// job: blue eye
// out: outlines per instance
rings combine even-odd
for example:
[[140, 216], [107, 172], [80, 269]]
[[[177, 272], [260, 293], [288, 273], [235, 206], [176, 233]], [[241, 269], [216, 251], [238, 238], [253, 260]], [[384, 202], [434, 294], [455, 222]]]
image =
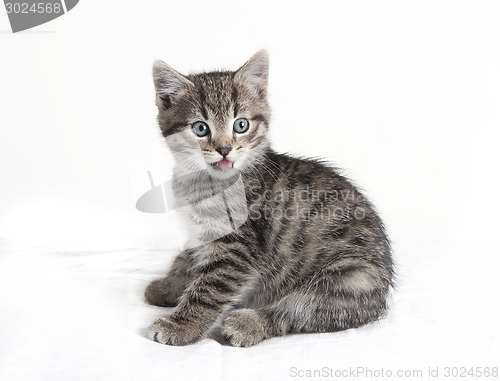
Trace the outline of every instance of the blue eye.
[[240, 118], [234, 121], [233, 127], [234, 131], [238, 133], [242, 133], [246, 132], [249, 128], [249, 123], [247, 119], [243, 118]]
[[203, 137], [207, 135], [210, 131], [208, 126], [206, 123], [202, 122], [197, 122], [192, 125], [192, 129], [195, 134], [199, 137]]

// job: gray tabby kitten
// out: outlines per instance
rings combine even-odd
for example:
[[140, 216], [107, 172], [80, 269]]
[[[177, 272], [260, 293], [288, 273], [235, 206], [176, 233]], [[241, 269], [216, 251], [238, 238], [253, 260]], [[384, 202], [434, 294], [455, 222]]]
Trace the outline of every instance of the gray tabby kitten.
[[176, 160], [173, 192], [182, 205], [190, 205], [188, 216], [196, 236], [190, 247], [178, 255], [166, 277], [152, 282], [144, 293], [149, 303], [160, 306], [177, 306], [172, 314], [158, 319], [148, 330], [148, 336], [160, 343], [172, 345], [187, 345], [207, 336], [213, 327], [220, 325], [222, 335], [234, 346], [249, 347], [271, 337], [300, 332], [332, 332], [360, 326], [379, 319], [387, 309], [387, 299], [393, 280], [393, 265], [390, 245], [382, 223], [374, 208], [352, 184], [331, 167], [317, 160], [296, 158], [274, 152], [268, 141], [270, 110], [267, 99], [268, 54], [261, 50], [236, 72], [212, 72], [183, 76], [161, 61], [156, 62], [153, 69], [157, 98], [159, 126]]

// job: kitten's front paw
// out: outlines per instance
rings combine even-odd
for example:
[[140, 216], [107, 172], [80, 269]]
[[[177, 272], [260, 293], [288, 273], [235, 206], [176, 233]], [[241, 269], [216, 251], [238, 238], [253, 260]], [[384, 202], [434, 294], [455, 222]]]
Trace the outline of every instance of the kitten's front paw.
[[195, 342], [201, 338], [202, 334], [198, 328], [194, 326], [179, 322], [168, 316], [157, 319], [148, 329], [147, 332], [147, 336], [158, 343], [169, 345], [180, 346], [187, 345]]
[[266, 331], [265, 324], [266, 323], [259, 315], [257, 311], [250, 309], [239, 309], [230, 312], [226, 317], [222, 324], [221, 331], [224, 338], [228, 340], [231, 345], [239, 347], [249, 347], [255, 345], [269, 337]]

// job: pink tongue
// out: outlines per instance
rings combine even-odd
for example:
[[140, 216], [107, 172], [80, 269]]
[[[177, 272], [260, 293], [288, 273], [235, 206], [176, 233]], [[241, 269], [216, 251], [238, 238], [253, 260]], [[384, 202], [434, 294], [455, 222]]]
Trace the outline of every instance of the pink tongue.
[[232, 168], [233, 166], [233, 162], [225, 159], [224, 157], [224, 159], [216, 163], [222, 170], [228, 170]]

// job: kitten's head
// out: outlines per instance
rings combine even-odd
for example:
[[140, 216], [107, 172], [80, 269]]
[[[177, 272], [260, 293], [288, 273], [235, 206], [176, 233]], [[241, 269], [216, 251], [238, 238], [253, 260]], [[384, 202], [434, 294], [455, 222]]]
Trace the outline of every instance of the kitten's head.
[[176, 170], [181, 173], [205, 170], [214, 178], [225, 179], [252, 166], [264, 153], [268, 146], [267, 132], [270, 112], [267, 100], [268, 56], [266, 51], [262, 50], [257, 53], [236, 72], [210, 72], [185, 76], [179, 73], [163, 62], [157, 61], [152, 68], [157, 97], [156, 101], [159, 111], [158, 120], [161, 131], [176, 159]]

